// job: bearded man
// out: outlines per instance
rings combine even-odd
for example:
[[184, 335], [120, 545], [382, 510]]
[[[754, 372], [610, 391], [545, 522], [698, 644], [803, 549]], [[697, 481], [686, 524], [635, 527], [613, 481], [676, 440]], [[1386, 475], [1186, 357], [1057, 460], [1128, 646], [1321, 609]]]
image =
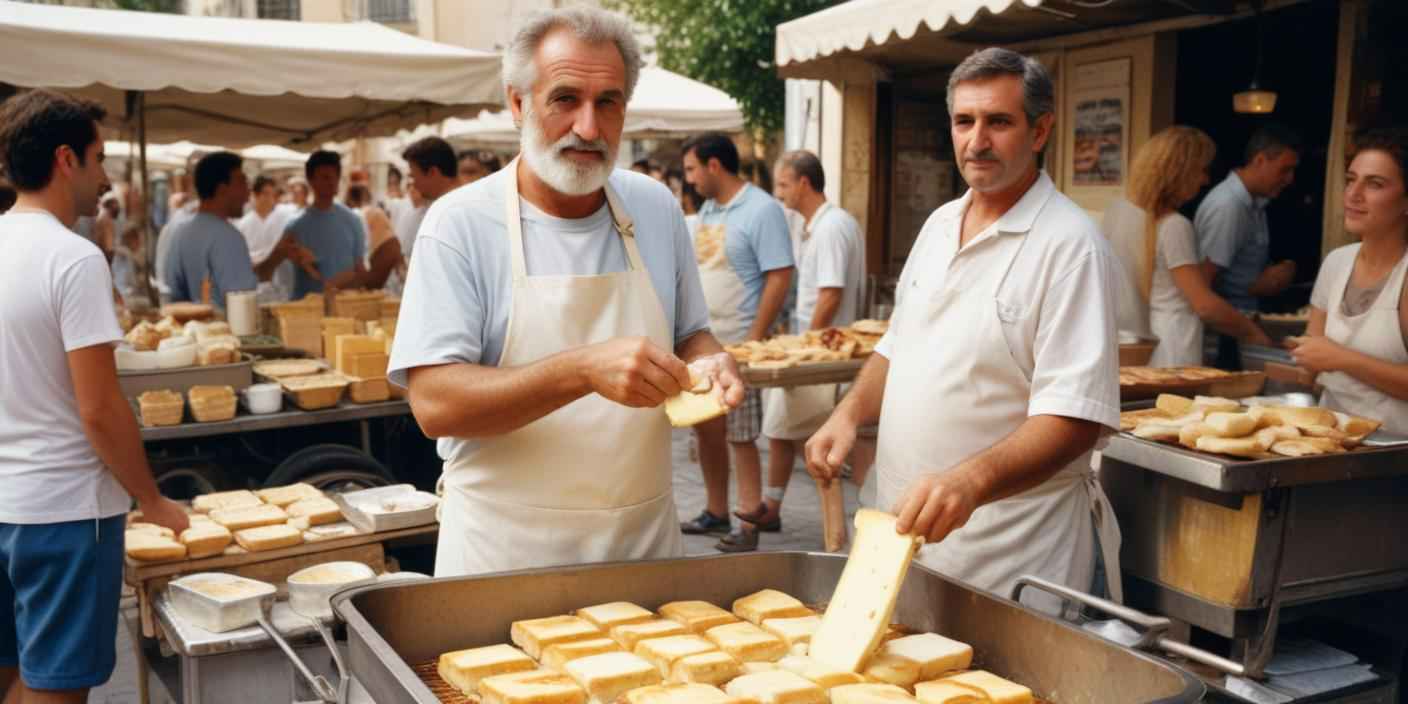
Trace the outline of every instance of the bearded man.
[[640, 73], [640, 52], [628, 19], [596, 8], [574, 7], [532, 16], [516, 33], [503, 58], [508, 103], [521, 131], [521, 157], [505, 168], [436, 200], [427, 213], [416, 240], [389, 369], [391, 381], [407, 388], [414, 415], [445, 461], [436, 576], [461, 575], [554, 565], [681, 556], [682, 544], [672, 489], [669, 425], [661, 402], [691, 385], [689, 362], [709, 376], [730, 408], [742, 402], [745, 391], [734, 364], [708, 329], [709, 314], [682, 212], [668, 188], [645, 175], [614, 169], [627, 105]]

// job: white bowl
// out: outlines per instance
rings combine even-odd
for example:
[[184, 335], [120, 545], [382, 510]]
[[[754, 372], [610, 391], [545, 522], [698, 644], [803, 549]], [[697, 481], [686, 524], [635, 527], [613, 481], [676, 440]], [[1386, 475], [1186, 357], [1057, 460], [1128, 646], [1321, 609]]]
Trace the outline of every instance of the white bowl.
[[121, 371], [146, 371], [158, 369], [158, 353], [154, 351], [138, 351], [125, 344], [114, 349], [116, 367]]
[[254, 384], [244, 389], [243, 393], [246, 406], [252, 414], [268, 414], [278, 412], [282, 407], [283, 396], [281, 387], [277, 384]]
[[165, 369], [193, 366], [196, 362], [197, 348], [193, 343], [156, 350], [157, 364], [158, 368]]

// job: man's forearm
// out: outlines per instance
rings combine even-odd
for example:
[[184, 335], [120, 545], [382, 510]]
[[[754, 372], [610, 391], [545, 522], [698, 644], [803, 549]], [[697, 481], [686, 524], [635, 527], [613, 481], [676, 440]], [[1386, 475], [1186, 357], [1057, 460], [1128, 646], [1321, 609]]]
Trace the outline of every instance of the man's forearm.
[[130, 405], [119, 393], [107, 401], [99, 412], [84, 417], [82, 423], [86, 436], [100, 459], [127, 492], [140, 503], [153, 501], [160, 495], [149, 465], [137, 422]]
[[833, 414], [840, 414], [858, 426], [874, 424], [879, 421], [888, 373], [889, 361], [884, 355], [877, 352], [870, 355], [857, 376], [856, 380], [837, 407]]
[[1095, 422], [1059, 416], [1039, 415], [1027, 418], [1017, 429], [996, 444], [966, 460], [952, 471], [965, 472], [980, 488], [977, 506], [1012, 496], [1044, 483], [1076, 459], [1093, 448], [1100, 436], [1101, 426]]
[[474, 438], [500, 435], [523, 427], [587, 394], [591, 390], [575, 360], [576, 350], [569, 350], [524, 366], [503, 368], [461, 363], [411, 369], [409, 376], [409, 399], [413, 413], [425, 434], [431, 437], [449, 437]]
[[748, 340], [761, 340], [766, 338], [785, 302], [788, 288], [790, 284], [793, 269], [788, 267], [783, 269], [772, 270], [765, 273], [765, 281], [756, 316], [748, 334]]
[[275, 247], [270, 254], [265, 260], [254, 266], [256, 277], [259, 281], [263, 282], [270, 281], [278, 266], [283, 263], [287, 257], [287, 251], [280, 247]]
[[725, 352], [724, 348], [708, 330], [701, 330], [688, 338], [675, 347], [675, 355], [687, 363], [704, 356]]
[[818, 330], [830, 327], [840, 306], [843, 292], [843, 288], [825, 287], [819, 289], [816, 303], [810, 323], [810, 329]]

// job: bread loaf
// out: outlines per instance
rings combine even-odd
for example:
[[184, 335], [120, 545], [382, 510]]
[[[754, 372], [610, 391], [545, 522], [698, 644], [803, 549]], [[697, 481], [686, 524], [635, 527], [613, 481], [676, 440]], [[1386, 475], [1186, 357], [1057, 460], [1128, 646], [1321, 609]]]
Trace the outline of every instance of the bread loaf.
[[232, 543], [233, 539], [232, 533], [225, 527], [212, 523], [193, 523], [190, 528], [181, 533], [180, 542], [186, 546], [188, 555], [192, 560], [220, 554]]
[[262, 501], [253, 493], [247, 490], [236, 490], [196, 496], [192, 501], [192, 509], [200, 513], [208, 513], [217, 509], [226, 509], [247, 507], [260, 505]]
[[295, 518], [307, 518], [310, 526], [314, 526], [338, 522], [343, 519], [340, 509], [334, 501], [325, 497], [312, 498], [300, 500], [288, 505], [285, 511], [288, 517]]
[[271, 550], [294, 546], [303, 543], [302, 532], [283, 524], [278, 524], [246, 529], [235, 532], [235, 539], [238, 544], [245, 549], [252, 552]]
[[247, 507], [218, 509], [210, 512], [210, 516], [214, 521], [233, 531], [238, 531], [250, 528], [286, 523], [288, 517], [283, 510], [275, 506], [261, 504]]
[[326, 498], [322, 491], [306, 483], [298, 483], [289, 485], [256, 490], [256, 495], [264, 502], [282, 508], [301, 500], [307, 499]]
[[1247, 413], [1237, 413], [1215, 412], [1207, 415], [1203, 422], [1212, 433], [1218, 437], [1229, 438], [1238, 438], [1247, 436], [1255, 430], [1257, 425], [1257, 420]]
[[156, 532], [142, 531], [128, 531], [125, 536], [125, 551], [128, 557], [140, 561], [167, 561], [185, 558], [187, 552], [186, 547], [173, 539]]

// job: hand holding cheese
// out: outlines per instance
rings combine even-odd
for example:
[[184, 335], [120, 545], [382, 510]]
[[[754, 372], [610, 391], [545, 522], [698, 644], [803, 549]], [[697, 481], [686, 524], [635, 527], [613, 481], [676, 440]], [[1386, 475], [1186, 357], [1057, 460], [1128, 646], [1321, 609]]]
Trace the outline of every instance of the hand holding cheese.
[[729, 409], [722, 403], [722, 389], [715, 387], [709, 373], [700, 369], [696, 364], [689, 365], [690, 386], [665, 400], [665, 410], [673, 427], [689, 427], [726, 414]]
[[591, 390], [612, 401], [626, 406], [648, 408], [657, 406], [691, 385], [689, 373], [684, 362], [670, 352], [661, 348], [645, 338], [621, 338], [580, 348], [581, 366]]

